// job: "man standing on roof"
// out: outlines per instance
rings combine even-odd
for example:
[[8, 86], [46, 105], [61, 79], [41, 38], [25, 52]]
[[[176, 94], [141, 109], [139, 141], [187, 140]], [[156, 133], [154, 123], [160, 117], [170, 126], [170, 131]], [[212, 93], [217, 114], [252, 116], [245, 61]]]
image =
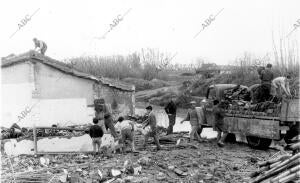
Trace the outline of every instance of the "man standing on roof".
[[41, 54], [45, 55], [46, 49], [47, 51], [47, 46], [45, 42], [37, 39], [38, 38], [33, 38], [33, 41], [35, 46], [34, 50], [35, 48], [35, 51], [39, 51]]

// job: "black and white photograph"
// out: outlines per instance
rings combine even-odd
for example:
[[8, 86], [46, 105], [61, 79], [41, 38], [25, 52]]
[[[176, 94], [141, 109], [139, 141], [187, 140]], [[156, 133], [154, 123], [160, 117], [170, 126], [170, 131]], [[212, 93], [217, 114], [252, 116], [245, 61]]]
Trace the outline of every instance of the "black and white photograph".
[[7, 183], [216, 183], [300, 183], [300, 6], [300, 0], [294, 0], [153, 0], [4, 0], [0, 2], [1, 80], [1, 169], [0, 182]]

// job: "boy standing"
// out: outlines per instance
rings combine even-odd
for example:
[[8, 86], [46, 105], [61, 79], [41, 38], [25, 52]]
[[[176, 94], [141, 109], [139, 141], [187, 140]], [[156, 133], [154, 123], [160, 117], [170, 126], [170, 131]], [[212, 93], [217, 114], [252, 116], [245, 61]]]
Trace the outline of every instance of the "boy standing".
[[[92, 139], [93, 150], [95, 154], [98, 152], [100, 153], [101, 139], [103, 135], [103, 131], [101, 127], [98, 124], [98, 120], [99, 119], [95, 118], [93, 120], [94, 125], [91, 126], [89, 132], [89, 134]], [[97, 147], [97, 151], [96, 149]]]

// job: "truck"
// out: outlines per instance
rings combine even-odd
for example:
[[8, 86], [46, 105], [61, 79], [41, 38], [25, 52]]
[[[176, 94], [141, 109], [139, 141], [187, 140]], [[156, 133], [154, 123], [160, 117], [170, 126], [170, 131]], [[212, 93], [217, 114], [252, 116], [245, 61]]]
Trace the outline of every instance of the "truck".
[[[279, 141], [284, 139], [286, 143], [290, 143], [292, 138], [299, 135], [300, 128], [299, 103], [299, 98], [292, 99], [285, 99], [281, 101], [275, 109], [269, 110], [262, 112], [256, 112], [249, 109], [225, 109], [224, 127], [223, 131], [228, 132], [227, 141], [235, 141], [237, 133], [238, 134], [245, 137], [249, 146], [258, 149], [267, 149], [271, 144], [272, 140]], [[217, 100], [221, 101], [224, 100], [224, 96], [225, 92], [234, 88], [238, 87], [245, 88], [249, 91], [254, 87], [238, 86], [235, 84], [216, 84], [208, 87], [206, 95], [204, 101], [204, 112], [206, 117], [206, 121], [203, 127], [210, 127], [214, 126], [214, 117], [212, 112], [213, 104], [213, 100]]]

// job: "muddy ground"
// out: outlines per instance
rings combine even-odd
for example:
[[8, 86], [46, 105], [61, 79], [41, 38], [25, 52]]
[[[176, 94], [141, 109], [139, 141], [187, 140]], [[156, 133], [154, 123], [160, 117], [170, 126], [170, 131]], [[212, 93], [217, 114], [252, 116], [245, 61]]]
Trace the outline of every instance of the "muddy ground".
[[[223, 182], [240, 183], [249, 181], [248, 175], [258, 168], [257, 162], [263, 160], [268, 159], [273, 155], [277, 153], [277, 151], [270, 149], [266, 151], [256, 150], [250, 148], [244, 144], [227, 144], [222, 148], [217, 146], [214, 139], [199, 143], [198, 142], [188, 143], [186, 138], [183, 138], [179, 145], [173, 144], [164, 145], [162, 150], [156, 151], [154, 145], [150, 145], [137, 153], [111, 154], [104, 154], [94, 156], [90, 154], [81, 154], [51, 155], [35, 157], [29, 156], [21, 156], [13, 158], [2, 156], [2, 182], [7, 182], [15, 180], [15, 182], [55, 182], [65, 182], [68, 175], [68, 180], [72, 182], [170, 182]], [[22, 171], [27, 173], [17, 173]], [[112, 168], [114, 173], [112, 174]]]

